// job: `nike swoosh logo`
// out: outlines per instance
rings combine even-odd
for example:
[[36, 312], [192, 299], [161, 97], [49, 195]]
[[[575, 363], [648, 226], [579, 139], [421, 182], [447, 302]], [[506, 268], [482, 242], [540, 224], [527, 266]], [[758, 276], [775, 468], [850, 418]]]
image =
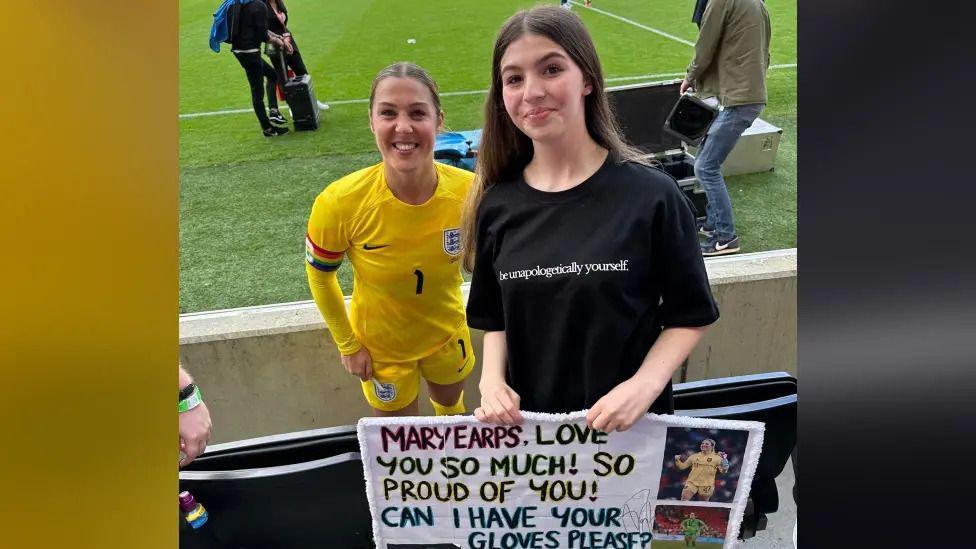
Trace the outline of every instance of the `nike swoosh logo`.
[[730, 246], [731, 242], [731, 241], [723, 245], [719, 243], [716, 243], [716, 250], [719, 251], [724, 250]]
[[390, 245], [374, 245], [364, 244], [363, 247], [364, 250], [373, 250], [387, 247]]

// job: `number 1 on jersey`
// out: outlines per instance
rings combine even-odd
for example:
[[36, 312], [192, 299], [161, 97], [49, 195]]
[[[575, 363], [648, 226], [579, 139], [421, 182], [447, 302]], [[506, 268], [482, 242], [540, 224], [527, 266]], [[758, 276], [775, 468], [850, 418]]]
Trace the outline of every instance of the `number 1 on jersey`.
[[417, 277], [416, 294], [421, 294], [423, 290], [424, 275], [419, 269], [414, 271], [414, 273]]

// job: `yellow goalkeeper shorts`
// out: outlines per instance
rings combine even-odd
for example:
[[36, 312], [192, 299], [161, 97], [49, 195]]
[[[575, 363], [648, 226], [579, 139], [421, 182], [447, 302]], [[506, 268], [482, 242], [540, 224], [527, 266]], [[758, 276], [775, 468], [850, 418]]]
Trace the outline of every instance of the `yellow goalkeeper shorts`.
[[412, 403], [418, 397], [420, 377], [439, 385], [450, 385], [463, 381], [472, 371], [475, 361], [469, 329], [464, 322], [462, 325], [450, 340], [429, 356], [414, 361], [390, 363], [372, 362], [372, 379], [362, 382], [362, 389], [367, 400], [372, 407], [385, 411], [394, 411], [402, 409]]

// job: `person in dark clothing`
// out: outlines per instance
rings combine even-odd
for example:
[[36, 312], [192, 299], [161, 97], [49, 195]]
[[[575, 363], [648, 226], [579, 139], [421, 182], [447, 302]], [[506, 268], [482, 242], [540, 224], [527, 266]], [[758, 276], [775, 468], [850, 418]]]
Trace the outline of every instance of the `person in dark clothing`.
[[[269, 31], [282, 37], [292, 47], [289, 53], [286, 49], [285, 66], [293, 70], [296, 75], [301, 76], [308, 73], [294, 36], [287, 27], [289, 18], [287, 9], [283, 0], [263, 0], [268, 8], [268, 27]], [[279, 58], [272, 57], [272, 63], [281, 75], [285, 73], [285, 67], [281, 66]]]
[[707, 6], [708, 0], [696, 0], [696, 3], [693, 12], [692, 20], [700, 29], [703, 16], [705, 10]]
[[[298, 76], [302, 76], [308, 73], [302, 58], [293, 34], [287, 29], [288, 12], [283, 0], [261, 0], [266, 4], [268, 13], [268, 28], [271, 33], [280, 36], [290, 46], [291, 50], [285, 49], [284, 64], [277, 48], [268, 48], [268, 54], [275, 71], [282, 85], [287, 79], [287, 71], [289, 67]], [[287, 122], [277, 108], [271, 110], [269, 117], [273, 122], [283, 124]]]
[[[266, 137], [282, 135], [288, 132], [287, 127], [274, 126], [264, 107], [264, 96], [267, 91], [268, 106], [272, 113], [278, 112], [277, 98], [274, 91], [278, 80], [275, 70], [261, 57], [260, 45], [267, 42], [285, 48], [286, 52], [290, 50], [290, 45], [280, 36], [268, 30], [268, 7], [261, 1], [256, 0], [241, 6], [238, 24], [239, 29], [232, 42], [232, 51], [246, 73], [251, 90], [252, 102], [255, 113]], [[279, 122], [283, 123], [284, 119], [280, 118]]]
[[474, 415], [481, 421], [504, 424], [519, 423], [522, 410], [558, 414], [587, 409], [586, 424], [601, 431], [627, 430], [646, 413], [673, 413], [671, 377], [718, 315], [699, 248], [692, 208], [672, 176], [649, 165], [643, 154], [624, 142], [610, 108], [601, 67], [592, 39], [577, 14], [550, 4], [515, 13], [503, 26], [496, 39], [476, 179], [468, 196], [461, 229], [464, 266], [473, 273], [467, 307], [468, 326], [484, 331], [481, 402]]

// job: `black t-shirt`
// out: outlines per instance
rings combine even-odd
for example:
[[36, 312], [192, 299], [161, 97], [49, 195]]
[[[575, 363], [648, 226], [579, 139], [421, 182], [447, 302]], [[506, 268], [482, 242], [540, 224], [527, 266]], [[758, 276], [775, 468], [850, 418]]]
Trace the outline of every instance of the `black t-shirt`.
[[260, 0], [254, 0], [241, 6], [238, 21], [238, 31], [232, 42], [232, 50], [249, 50], [261, 47], [261, 43], [268, 41], [268, 16], [269, 8]]
[[289, 32], [286, 26], [288, 19], [288, 13], [283, 0], [277, 0], [278, 9], [284, 16], [285, 21], [283, 22], [279, 19], [269, 1], [270, 0], [259, 0], [266, 4], [268, 19], [268, 30], [276, 34], [281, 35]]
[[[548, 193], [531, 188], [523, 179], [498, 184], [487, 190], [478, 211], [476, 258], [467, 309], [468, 325], [486, 331], [505, 331], [508, 350], [506, 380], [520, 396], [522, 410], [554, 413], [588, 409], [618, 384], [633, 376], [664, 327], [697, 327], [711, 324], [719, 317], [701, 256], [694, 214], [674, 179], [663, 171], [634, 163], [617, 163], [609, 158], [592, 177], [570, 190]], [[671, 383], [649, 409], [655, 413], [673, 413]]]

